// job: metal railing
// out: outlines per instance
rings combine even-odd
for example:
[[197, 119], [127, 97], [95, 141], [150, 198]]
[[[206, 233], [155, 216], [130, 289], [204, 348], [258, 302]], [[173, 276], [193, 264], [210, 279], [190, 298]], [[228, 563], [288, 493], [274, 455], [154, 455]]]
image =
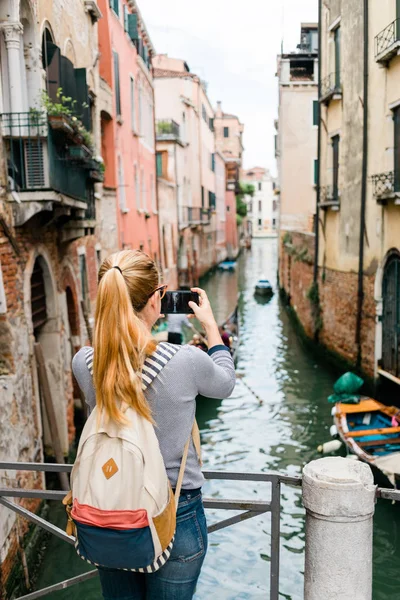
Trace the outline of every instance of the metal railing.
[[[248, 519], [267, 513], [271, 513], [271, 550], [270, 573], [270, 600], [278, 600], [279, 596], [280, 538], [281, 490], [281, 484], [300, 487], [302, 478], [270, 473], [248, 473], [213, 471], [204, 471], [204, 475], [207, 480], [242, 481], [262, 482], [270, 484], [270, 495], [267, 501], [218, 499], [212, 498], [204, 498], [204, 507], [208, 509], [222, 509], [232, 511], [241, 511], [240, 513], [212, 524], [208, 528], [209, 534]], [[76, 539], [66, 534], [63, 530], [9, 499], [10, 498], [52, 500], [61, 501], [67, 492], [63, 491], [11, 488], [0, 488], [0, 504], [66, 542], [73, 545]], [[32, 463], [0, 462], [0, 470], [5, 470], [68, 473], [72, 471], [72, 465], [58, 464]], [[97, 575], [97, 569], [23, 596], [17, 600], [32, 600], [46, 596], [51, 593], [80, 583]]]
[[156, 120], [156, 131], [157, 139], [180, 139], [180, 127], [178, 123], [171, 119]]
[[[399, 27], [400, 19], [398, 18], [391, 23], [384, 29], [375, 37], [375, 58], [378, 59], [381, 55], [385, 55], [386, 53], [390, 53], [395, 43], [400, 41], [400, 32]], [[385, 56], [382, 58], [389, 58], [389, 56]]]
[[32, 111], [21, 113], [2, 113], [1, 118], [1, 130], [5, 140], [9, 187], [11, 191], [21, 192], [32, 191], [53, 190], [84, 202], [89, 202], [88, 190], [95, 179], [95, 171], [98, 166], [92, 158], [91, 154], [85, 147], [66, 135], [62, 130], [54, 130], [48, 126], [48, 121], [46, 113], [38, 111]]
[[400, 191], [400, 187], [396, 177], [394, 171], [387, 172], [371, 175], [371, 179], [373, 186], [373, 191], [374, 197], [378, 200], [384, 199], [386, 197], [393, 195], [395, 191]]
[[180, 212], [180, 227], [190, 226], [203, 224], [207, 224], [211, 221], [212, 208], [193, 207], [187, 206], [182, 206]]
[[340, 202], [340, 197], [339, 188], [334, 185], [328, 185], [320, 188], [320, 205], [335, 205], [339, 206]]
[[342, 90], [340, 80], [340, 72], [333, 72], [327, 76], [322, 79], [321, 84], [321, 93], [320, 100], [326, 100], [336, 94], [341, 94]]

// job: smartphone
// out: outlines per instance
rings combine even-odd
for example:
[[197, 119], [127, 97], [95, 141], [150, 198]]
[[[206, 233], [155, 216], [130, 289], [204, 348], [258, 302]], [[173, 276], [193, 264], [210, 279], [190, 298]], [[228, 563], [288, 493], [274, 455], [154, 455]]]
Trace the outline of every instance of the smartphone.
[[193, 310], [189, 307], [188, 303], [192, 301], [199, 305], [199, 295], [197, 292], [185, 291], [179, 290], [181, 291], [168, 291], [165, 295], [161, 302], [161, 314], [193, 314]]

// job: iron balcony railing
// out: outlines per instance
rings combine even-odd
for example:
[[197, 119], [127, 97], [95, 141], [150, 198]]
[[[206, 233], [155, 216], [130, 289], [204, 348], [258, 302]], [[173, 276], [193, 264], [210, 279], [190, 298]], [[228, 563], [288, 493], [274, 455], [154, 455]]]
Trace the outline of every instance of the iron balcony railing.
[[320, 207], [324, 208], [325, 207], [329, 207], [338, 208], [340, 205], [340, 195], [339, 188], [335, 185], [329, 185], [320, 187]]
[[342, 91], [340, 79], [340, 72], [334, 72], [329, 74], [329, 75], [322, 79], [321, 84], [321, 92], [320, 101], [327, 101], [335, 95], [341, 95]]
[[168, 120], [162, 119], [164, 120], [156, 120], [156, 131], [157, 139], [180, 139], [180, 127], [178, 123], [171, 119], [166, 119]]
[[378, 202], [393, 197], [396, 192], [400, 192], [400, 179], [398, 175], [396, 176], [395, 171], [390, 171], [372, 175], [371, 179], [373, 186], [373, 192], [374, 196]]
[[2, 113], [1, 118], [1, 131], [5, 140], [9, 189], [18, 192], [52, 190], [84, 202], [89, 202], [93, 186], [93, 182], [101, 180], [102, 176], [99, 166], [92, 158], [91, 153], [87, 148], [68, 137], [65, 131], [49, 127], [46, 113], [37, 111], [20, 113]]
[[[281, 484], [300, 487], [302, 482], [300, 477], [294, 477], [272, 473], [249, 473], [214, 471], [204, 471], [204, 475], [207, 480], [261, 482], [269, 484], [270, 492], [267, 500], [235, 500], [216, 498], [204, 498], [204, 508], [209, 509], [221, 509], [239, 512], [233, 516], [211, 524], [208, 528], [209, 534], [248, 519], [267, 513], [271, 513], [271, 544], [269, 600], [279, 600], [280, 536], [281, 494]], [[74, 544], [75, 538], [68, 535], [63, 530], [28, 510], [21, 504], [14, 502], [9, 498], [52, 500], [61, 501], [65, 495], [65, 491], [22, 489], [17, 486], [19, 481], [15, 480], [15, 487], [0, 488], [0, 504], [54, 535], [70, 544]], [[0, 462], [0, 471], [24, 471], [70, 473], [73, 465], [56, 464]], [[17, 600], [35, 600], [97, 576], [98, 570], [88, 572], [18, 598]]]
[[193, 207], [185, 206], [181, 207], [180, 214], [180, 226], [182, 227], [198, 225], [204, 225], [209, 223], [211, 219], [212, 208]]
[[375, 59], [379, 61], [380, 59], [384, 61], [390, 59], [390, 57], [397, 53], [397, 48], [400, 44], [400, 19], [398, 18], [391, 23], [375, 37]]

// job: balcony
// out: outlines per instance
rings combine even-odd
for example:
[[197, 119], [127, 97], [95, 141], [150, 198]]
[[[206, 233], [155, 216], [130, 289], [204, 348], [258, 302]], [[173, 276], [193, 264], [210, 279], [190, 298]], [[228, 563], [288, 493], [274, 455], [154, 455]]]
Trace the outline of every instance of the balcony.
[[400, 50], [400, 31], [399, 29], [400, 19], [396, 19], [378, 34], [375, 38], [375, 61], [382, 64], [387, 64], [393, 57], [399, 54]]
[[4, 138], [8, 173], [8, 187], [14, 204], [13, 209], [16, 226], [22, 226], [30, 219], [40, 213], [41, 224], [57, 221], [59, 225], [66, 225], [69, 221], [70, 236], [74, 235], [71, 227], [72, 223], [79, 223], [78, 229], [87, 231], [95, 226], [94, 182], [102, 180], [103, 174], [99, 163], [93, 159], [91, 150], [84, 145], [80, 135], [74, 131], [74, 122], [64, 117], [59, 119], [55, 126], [54, 117], [48, 117], [45, 112], [32, 111], [28, 113], [5, 113], [1, 115], [1, 130]]
[[156, 120], [156, 137], [157, 141], [174, 141], [182, 143], [180, 132], [180, 127], [178, 123], [171, 119], [167, 120], [163, 119], [164, 120]]
[[337, 212], [340, 208], [340, 193], [338, 187], [334, 185], [330, 185], [326, 186], [320, 188], [320, 197], [319, 208], [324, 209], [330, 209]]
[[342, 89], [340, 81], [340, 73], [331, 73], [321, 81], [321, 89], [320, 102], [328, 105], [331, 100], [340, 100], [342, 97]]
[[179, 216], [179, 226], [181, 230], [187, 227], [196, 227], [200, 225], [208, 225], [211, 221], [211, 217], [213, 209], [209, 208], [195, 207], [184, 206], [180, 207]]
[[371, 179], [373, 186], [373, 194], [378, 204], [385, 205], [391, 200], [394, 200], [394, 204], [400, 204], [400, 183], [398, 175], [396, 176], [395, 171], [391, 171], [372, 175]]

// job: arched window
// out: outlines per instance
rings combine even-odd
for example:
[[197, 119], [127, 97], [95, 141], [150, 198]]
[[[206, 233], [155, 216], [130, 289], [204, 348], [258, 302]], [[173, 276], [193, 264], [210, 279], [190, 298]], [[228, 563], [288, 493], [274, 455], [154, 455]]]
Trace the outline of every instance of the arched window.
[[40, 329], [47, 321], [47, 316], [46, 295], [43, 270], [40, 262], [40, 258], [38, 257], [35, 262], [31, 278], [31, 308], [33, 329], [36, 337], [40, 330]]
[[384, 270], [382, 289], [383, 306], [382, 323], [382, 368], [398, 377], [400, 374], [400, 254], [394, 253], [389, 257]]

